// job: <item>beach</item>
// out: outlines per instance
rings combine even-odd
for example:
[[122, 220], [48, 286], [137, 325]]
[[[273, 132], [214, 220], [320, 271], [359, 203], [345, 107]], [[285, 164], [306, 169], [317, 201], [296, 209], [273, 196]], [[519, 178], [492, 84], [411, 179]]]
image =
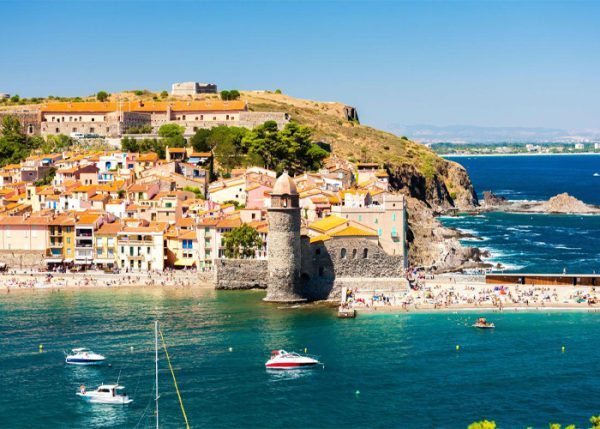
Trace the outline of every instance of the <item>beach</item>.
[[524, 310], [529, 311], [568, 310], [600, 311], [599, 299], [596, 288], [584, 286], [544, 286], [522, 285], [494, 285], [486, 284], [483, 277], [464, 275], [442, 275], [419, 280], [413, 289], [409, 288], [392, 291], [367, 290], [358, 288], [348, 291], [343, 306], [362, 312], [469, 311], [469, 310], [496, 311]]

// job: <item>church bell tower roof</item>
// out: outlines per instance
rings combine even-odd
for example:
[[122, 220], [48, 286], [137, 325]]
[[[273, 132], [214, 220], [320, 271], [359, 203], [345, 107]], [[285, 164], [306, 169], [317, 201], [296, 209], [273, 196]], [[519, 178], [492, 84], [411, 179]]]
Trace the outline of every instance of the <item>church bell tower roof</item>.
[[297, 187], [293, 179], [289, 176], [287, 172], [284, 172], [276, 181], [271, 194], [274, 195], [298, 195]]

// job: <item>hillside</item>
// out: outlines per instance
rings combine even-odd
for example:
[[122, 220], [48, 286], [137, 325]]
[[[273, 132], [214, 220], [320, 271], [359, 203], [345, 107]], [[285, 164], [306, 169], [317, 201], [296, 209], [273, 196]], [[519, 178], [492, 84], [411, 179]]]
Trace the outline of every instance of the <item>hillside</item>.
[[[329, 143], [336, 155], [357, 162], [379, 162], [389, 173], [392, 190], [403, 193], [408, 197], [409, 256], [413, 265], [434, 265], [447, 268], [462, 265], [472, 258], [470, 251], [461, 247], [454, 235], [439, 224], [434, 215], [449, 209], [469, 210], [479, 203], [467, 173], [459, 164], [443, 159], [425, 146], [399, 136], [348, 120], [345, 113], [345, 105], [337, 102], [321, 102], [294, 98], [286, 95], [263, 91], [242, 91], [241, 96], [248, 104], [251, 111], [280, 111], [289, 113], [294, 121], [312, 128], [314, 139]], [[146, 92], [136, 96], [132, 90], [110, 95], [110, 100], [147, 100], [151, 99], [170, 100], [188, 100], [192, 97], [161, 97], [160, 93]], [[198, 96], [204, 98], [217, 98], [217, 94]], [[87, 96], [79, 100], [90, 100], [94, 98]]]

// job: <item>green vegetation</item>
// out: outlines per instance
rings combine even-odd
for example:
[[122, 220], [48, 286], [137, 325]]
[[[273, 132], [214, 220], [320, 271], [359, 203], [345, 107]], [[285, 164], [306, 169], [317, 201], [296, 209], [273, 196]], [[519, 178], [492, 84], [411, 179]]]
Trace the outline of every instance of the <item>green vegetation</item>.
[[146, 124], [139, 127], [132, 127], [127, 129], [127, 134], [148, 134], [152, 133], [152, 127], [150, 124]]
[[167, 98], [169, 94], [168, 91], [164, 90], [160, 93], [160, 97], [163, 98]]
[[105, 91], [99, 91], [96, 95], [97, 100], [101, 102], [107, 101], [109, 96], [109, 94]]
[[276, 89], [275, 92], [275, 94], [282, 94], [282, 90], [280, 89]]
[[[483, 421], [471, 423], [466, 429], [497, 429], [497, 424], [493, 421], [483, 420]], [[549, 423], [549, 429], [577, 429], [576, 425], [572, 424], [564, 427], [558, 423]], [[589, 419], [592, 426], [590, 429], [600, 429], [600, 416], [593, 416]], [[529, 426], [528, 429], [532, 429]]]
[[38, 137], [27, 137], [22, 131], [21, 123], [17, 117], [7, 115], [2, 120], [0, 127], [0, 167], [11, 164], [20, 162], [30, 155], [31, 151], [40, 147], [44, 140]]
[[56, 168], [52, 166], [48, 170], [43, 177], [39, 180], [34, 182], [35, 187], [36, 186], [47, 186], [51, 184], [56, 174]]
[[221, 99], [225, 101], [236, 100], [240, 98], [240, 92], [237, 90], [224, 90], [220, 92], [220, 95]]
[[176, 124], [165, 124], [160, 127], [158, 131], [158, 135], [162, 138], [166, 146], [173, 147], [186, 147], [186, 142], [184, 136], [185, 128]]
[[228, 258], [251, 258], [255, 256], [256, 252], [263, 244], [258, 232], [253, 228], [247, 225], [242, 225], [241, 227], [233, 229], [232, 231], [224, 235], [225, 256]]
[[506, 154], [547, 153], [551, 154], [560, 153], [577, 153], [600, 152], [600, 149], [596, 149], [594, 143], [585, 143], [580, 146], [576, 147], [574, 143], [541, 143], [537, 144], [500, 142], [498, 143], [474, 143], [466, 144], [444, 143], [435, 143], [431, 144], [431, 148], [435, 153], [443, 155], [454, 154]]
[[166, 146], [165, 139], [147, 138], [138, 140], [134, 138], [130, 137], [126, 137], [121, 140], [121, 147], [123, 151], [132, 152], [138, 152], [143, 153], [152, 152], [157, 153], [160, 159], [165, 159], [166, 155]]
[[56, 135], [49, 135], [46, 139], [46, 141], [41, 144], [40, 148], [43, 153], [55, 153], [60, 152], [73, 146], [75, 141], [70, 137], [62, 134]]
[[197, 187], [185, 186], [183, 189], [184, 191], [193, 192], [195, 195], [197, 199], [204, 199], [203, 192]]
[[[244, 204], [240, 204], [237, 200], [227, 200], [223, 202], [223, 205], [227, 205], [230, 204], [234, 206], [236, 210], [238, 210], [246, 207], [245, 206]], [[231, 176], [228, 174], [224, 174], [223, 176], [224, 178], [228, 178]]]

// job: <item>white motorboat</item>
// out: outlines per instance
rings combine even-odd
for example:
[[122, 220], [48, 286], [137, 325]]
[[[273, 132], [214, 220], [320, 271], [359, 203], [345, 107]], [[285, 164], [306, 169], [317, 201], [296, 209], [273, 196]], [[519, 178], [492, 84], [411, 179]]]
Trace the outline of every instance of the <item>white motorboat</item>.
[[488, 322], [485, 318], [481, 317], [480, 317], [475, 324], [472, 325], [473, 327], [481, 329], [494, 329], [495, 327], [494, 323], [490, 322]]
[[103, 384], [96, 389], [91, 391], [87, 391], [84, 385], [81, 385], [77, 395], [86, 401], [92, 403], [106, 404], [125, 405], [134, 401], [128, 397], [123, 386], [116, 384], [105, 385]]
[[318, 360], [292, 352], [288, 352], [284, 350], [273, 350], [272, 352], [271, 359], [268, 360], [265, 365], [267, 369], [276, 369], [280, 370], [309, 368], [321, 364]]
[[100, 365], [105, 361], [105, 357], [99, 354], [95, 353], [89, 349], [85, 348], [76, 348], [71, 350], [71, 354], [67, 355], [65, 361], [67, 364], [78, 365]]

